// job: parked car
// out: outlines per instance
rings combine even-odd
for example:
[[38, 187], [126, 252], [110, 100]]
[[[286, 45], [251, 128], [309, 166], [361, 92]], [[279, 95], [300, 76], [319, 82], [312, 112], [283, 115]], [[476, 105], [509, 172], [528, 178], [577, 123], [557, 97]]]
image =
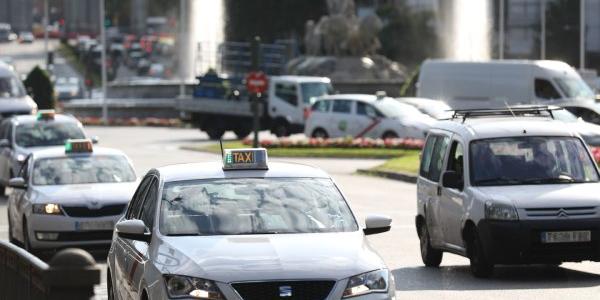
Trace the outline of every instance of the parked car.
[[413, 106], [399, 102], [393, 98], [362, 94], [333, 95], [318, 97], [308, 114], [304, 132], [306, 136], [325, 138], [343, 137], [350, 136], [354, 137], [391, 138], [414, 138], [423, 139], [435, 119], [421, 112]]
[[402, 97], [398, 98], [395, 98], [399, 101], [413, 106], [423, 113], [428, 115], [438, 120], [450, 118], [452, 115], [452, 108], [445, 103], [444, 101], [425, 98], [407, 97]]
[[34, 34], [28, 31], [23, 31], [21, 32], [20, 32], [18, 37], [19, 41], [19, 43], [33, 43], [35, 39]]
[[54, 81], [54, 86], [55, 90], [58, 100], [68, 100], [78, 98], [83, 98], [84, 90], [83, 83], [79, 78], [75, 77], [59, 77]]

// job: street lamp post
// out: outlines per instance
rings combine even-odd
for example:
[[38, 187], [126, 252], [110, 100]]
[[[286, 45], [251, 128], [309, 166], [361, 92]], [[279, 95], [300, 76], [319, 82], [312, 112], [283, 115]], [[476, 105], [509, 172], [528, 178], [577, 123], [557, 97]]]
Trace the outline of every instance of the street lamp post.
[[179, 51], [178, 66], [180, 79], [179, 94], [180, 99], [185, 97], [185, 78], [186, 76], [184, 66], [184, 60], [186, 52], [185, 41], [185, 36], [186, 20], [185, 16], [186, 10], [186, 0], [180, 0], [179, 25], [180, 34], [179, 41]]
[[99, 0], [100, 27], [101, 49], [101, 79], [102, 91], [101, 89], [102, 97], [102, 121], [107, 124], [108, 118], [108, 109], [107, 105], [106, 84], [107, 79], [106, 68], [106, 49], [105, 16], [105, 0]]
[[48, 7], [48, 1], [50, 0], [44, 0], [44, 15], [43, 19], [44, 41], [44, 48], [46, 59], [46, 69], [48, 69], [50, 64], [49, 59], [49, 52], [48, 31], [49, 18]]
[[499, 41], [498, 45], [499, 49], [499, 59], [504, 59], [504, 48], [505, 22], [504, 17], [505, 19], [504, 6], [504, 0], [499, 0]]
[[580, 0], [580, 69], [583, 70], [585, 69], [585, 16], [585, 0]]
[[540, 9], [540, 16], [541, 20], [540, 21], [541, 25], [540, 36], [540, 59], [543, 60], [546, 58], [546, 0], [541, 0]]

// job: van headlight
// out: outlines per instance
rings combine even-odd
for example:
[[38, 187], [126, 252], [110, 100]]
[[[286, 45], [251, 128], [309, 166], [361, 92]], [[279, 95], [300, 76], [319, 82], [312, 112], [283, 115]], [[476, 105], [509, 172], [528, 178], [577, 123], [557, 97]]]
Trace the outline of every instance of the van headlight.
[[351, 277], [348, 281], [347, 286], [343, 294], [343, 298], [347, 298], [371, 293], [384, 293], [388, 291], [389, 271], [386, 269], [381, 269], [379, 270], [373, 271], [366, 273], [361, 274]]
[[485, 203], [485, 218], [488, 219], [494, 220], [513, 221], [518, 220], [518, 215], [515, 207], [511, 205], [500, 204], [491, 202], [490, 200]]
[[177, 275], [164, 275], [167, 291], [170, 298], [183, 298], [219, 300], [224, 299], [224, 298], [214, 281], [203, 279]]

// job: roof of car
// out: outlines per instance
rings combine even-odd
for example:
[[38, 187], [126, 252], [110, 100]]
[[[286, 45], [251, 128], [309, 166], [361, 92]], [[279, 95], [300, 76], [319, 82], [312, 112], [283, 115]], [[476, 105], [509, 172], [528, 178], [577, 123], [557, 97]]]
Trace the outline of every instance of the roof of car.
[[156, 169], [158, 171], [165, 182], [176, 181], [202, 179], [244, 178], [261, 178], [266, 177], [275, 178], [279, 177], [312, 178], [330, 178], [329, 174], [318, 168], [306, 165], [294, 163], [278, 162], [268, 162], [268, 170], [230, 170], [224, 171], [222, 162], [205, 162], [203, 163], [198, 163], [178, 164], [161, 167]]
[[[38, 122], [38, 117], [35, 115], [18, 115], [12, 117], [13, 122], [20, 123], [33, 123]], [[60, 114], [56, 114], [53, 119], [52, 122], [66, 122], [64, 123], [72, 122], [79, 123], [79, 122], [75, 117], [68, 115]]]
[[566, 126], [563, 122], [555, 120], [549, 117], [482, 117], [463, 120], [459, 119], [438, 121], [432, 126], [432, 130], [443, 130], [452, 132], [460, 135], [464, 140], [469, 140], [504, 137], [525, 136], [577, 136], [577, 134], [570, 126]]
[[0, 77], [3, 77], [14, 76], [14, 72], [10, 69], [9, 65], [2, 61], [0, 61]]
[[[347, 100], [351, 100], [365, 102], [371, 103], [377, 100], [377, 96], [376, 95], [368, 94], [335, 94], [333, 95], [325, 95], [317, 98], [317, 102], [319, 100], [332, 100], [336, 99]], [[394, 99], [389, 97], [385, 97], [385, 99]]]
[[65, 151], [65, 146], [56, 146], [45, 149], [36, 151], [33, 152], [34, 159], [48, 158], [65, 157], [69, 156], [86, 155], [90, 155], [97, 156], [95, 155], [110, 156], [126, 156], [124, 152], [113, 148], [97, 147], [93, 147], [93, 152], [89, 153], [73, 153], [67, 154]]

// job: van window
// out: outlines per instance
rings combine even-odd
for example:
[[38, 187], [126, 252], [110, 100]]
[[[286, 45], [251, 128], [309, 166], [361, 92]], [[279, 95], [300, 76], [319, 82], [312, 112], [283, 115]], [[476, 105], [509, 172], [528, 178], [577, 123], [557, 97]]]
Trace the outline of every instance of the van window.
[[578, 117], [581, 117], [584, 121], [589, 122], [596, 124], [600, 124], [600, 115], [589, 109], [581, 107], [566, 107], [566, 109]]
[[453, 141], [450, 152], [449, 159], [447, 166], [447, 170], [451, 171], [455, 171], [459, 177], [464, 179], [464, 170], [463, 163], [464, 159], [463, 151], [463, 147], [461, 143], [457, 141]]
[[275, 95], [279, 98], [290, 104], [290, 105], [297, 106], [298, 101], [297, 96], [297, 92], [296, 85], [292, 83], [277, 83], [275, 86]]
[[549, 80], [536, 78], [535, 81], [535, 94], [537, 98], [546, 99], [550, 100], [551, 99], [560, 99], [561, 97], [560, 95]]
[[423, 151], [421, 166], [420, 171], [420, 175], [430, 180], [435, 182], [439, 181], [440, 176], [446, 152], [449, 142], [449, 138], [445, 136], [440, 136], [430, 135], [427, 141]]
[[333, 112], [340, 113], [349, 113], [351, 112], [352, 102], [351, 100], [334, 100], [333, 107]]
[[317, 101], [312, 107], [312, 111], [323, 112], [329, 112], [331, 106], [331, 102], [333, 101], [325, 100], [320, 100], [322, 101]]

